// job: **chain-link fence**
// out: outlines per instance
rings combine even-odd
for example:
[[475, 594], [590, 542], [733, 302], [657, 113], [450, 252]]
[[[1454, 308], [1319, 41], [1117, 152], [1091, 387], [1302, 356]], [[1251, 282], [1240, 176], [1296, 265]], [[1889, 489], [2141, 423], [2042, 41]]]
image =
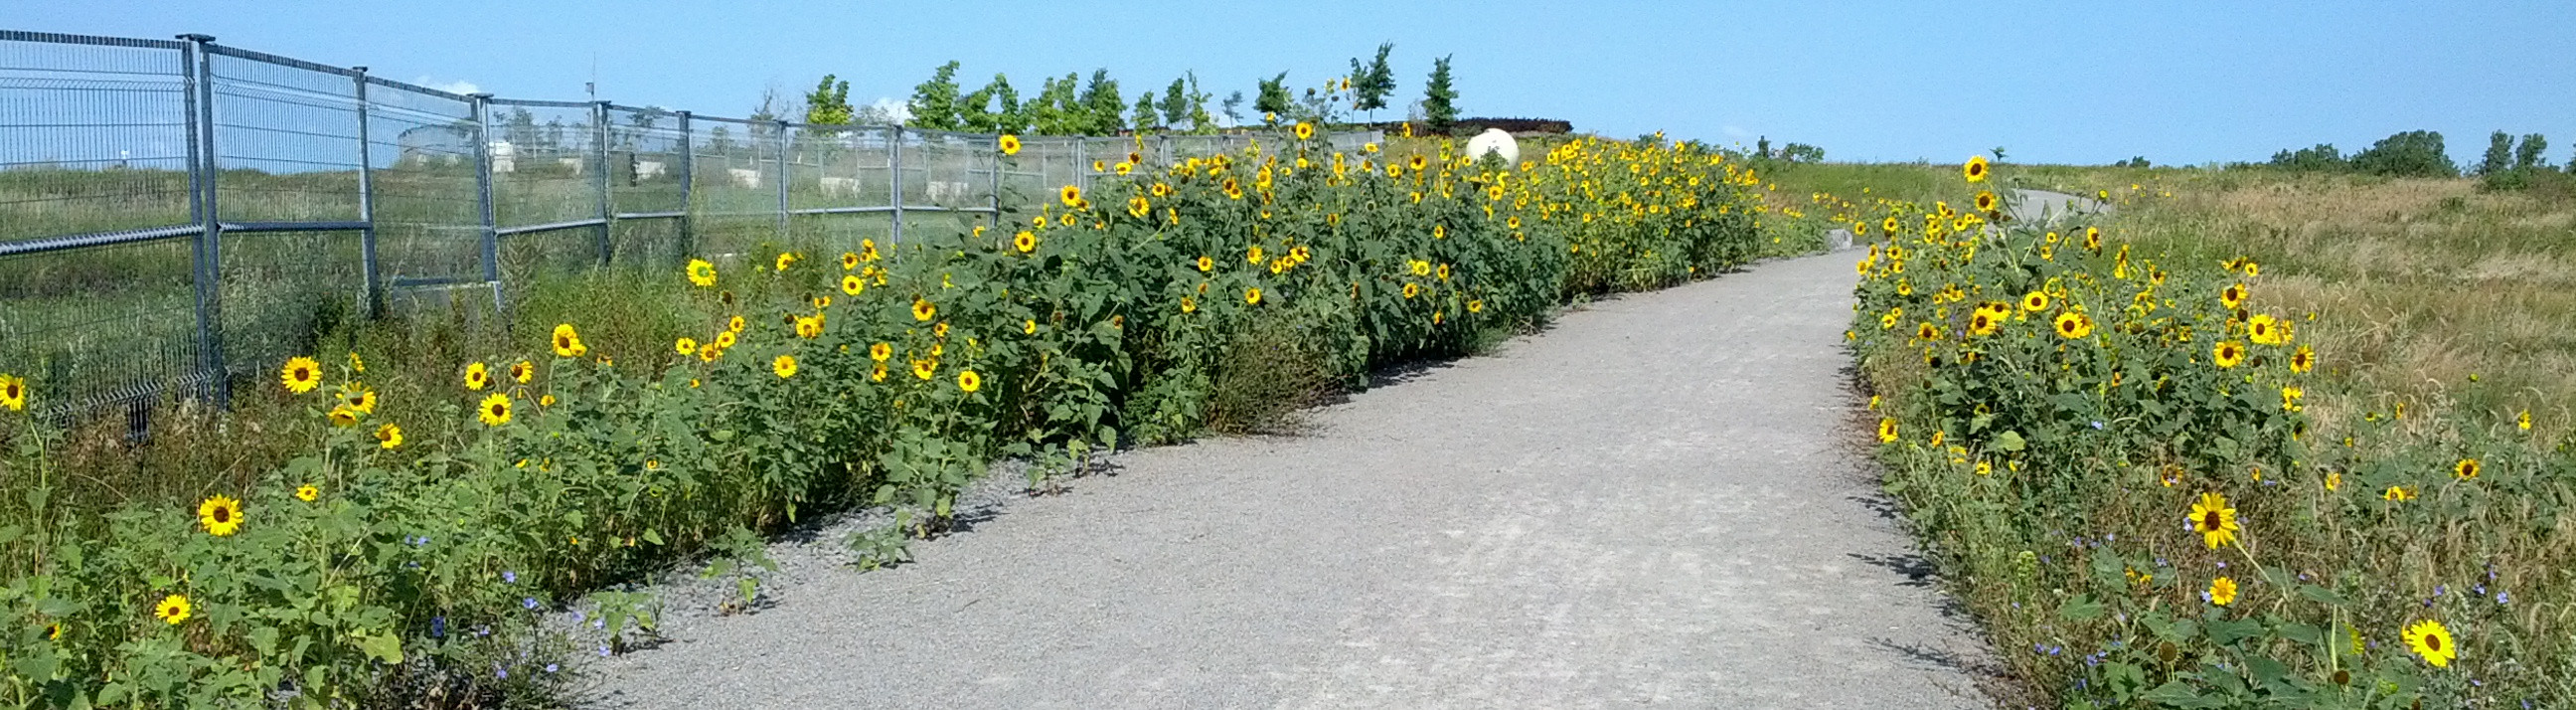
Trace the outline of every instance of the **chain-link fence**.
[[[538, 273], [619, 264], [671, 265], [686, 256], [750, 253], [766, 242], [837, 248], [869, 237], [899, 242], [907, 229], [954, 229], [1003, 214], [1062, 185], [1114, 178], [1121, 162], [1138, 171], [1248, 146], [1254, 136], [1031, 137], [1005, 170], [993, 136], [881, 126], [831, 126], [717, 117], [600, 102], [512, 100], [440, 91], [334, 67], [220, 45], [202, 34], [155, 40], [0, 31], [0, 370], [27, 377], [61, 417], [113, 405], [141, 407], [172, 393], [228, 401], [230, 382], [310, 347], [302, 340], [334, 323], [414, 309], [468, 307], [501, 315]], [[1378, 136], [1334, 135], [1346, 150]]]

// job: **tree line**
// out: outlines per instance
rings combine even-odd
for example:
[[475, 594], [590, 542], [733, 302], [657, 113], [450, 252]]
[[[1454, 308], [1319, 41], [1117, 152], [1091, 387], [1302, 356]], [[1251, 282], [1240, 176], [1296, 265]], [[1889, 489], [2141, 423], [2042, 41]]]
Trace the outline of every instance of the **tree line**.
[[[1303, 89], [1302, 96], [1290, 89], [1287, 71], [1257, 81], [1251, 96], [1238, 89], [1220, 99], [1202, 87], [1194, 72], [1188, 72], [1158, 90], [1147, 88], [1128, 98], [1106, 68], [1095, 69], [1086, 80], [1077, 72], [1044, 78], [1035, 96], [1025, 97], [1002, 72], [971, 91], [958, 81], [962, 63], [952, 60], [934, 69], [929, 78], [915, 86], [902, 115], [877, 106], [855, 107], [849, 101], [849, 82], [829, 74], [803, 96], [805, 123], [820, 125], [901, 125], [932, 130], [1033, 135], [1112, 135], [1134, 130], [1210, 134], [1232, 127], [1309, 122], [1330, 125], [1349, 123], [1355, 113], [1384, 110], [1397, 86], [1390, 60], [1394, 43], [1380, 43], [1371, 59], [1351, 58], [1349, 73]], [[1421, 98], [1410, 107], [1409, 119], [1434, 132], [1447, 132], [1456, 126], [1458, 115], [1450, 56], [1435, 58]], [[760, 114], [776, 111], [775, 97], [764, 98]]]

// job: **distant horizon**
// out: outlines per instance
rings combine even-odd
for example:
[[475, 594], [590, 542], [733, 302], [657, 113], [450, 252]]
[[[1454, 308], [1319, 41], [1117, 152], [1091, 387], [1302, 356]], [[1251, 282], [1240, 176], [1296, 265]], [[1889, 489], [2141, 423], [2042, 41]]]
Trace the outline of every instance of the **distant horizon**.
[[1750, 147], [1759, 137], [1822, 147], [1829, 162], [1950, 162], [2002, 146], [2015, 163], [2096, 165], [2141, 156], [2160, 166], [2265, 161], [2275, 152], [2329, 143], [2350, 153], [2403, 130], [2439, 131], [2454, 162], [2474, 162], [2491, 130], [2559, 136], [2547, 162], [2566, 164], [2576, 143], [2576, 54], [2534, 28], [2576, 28], [2576, 5], [2492, 0], [2420, 8], [2402, 1], [2082, 8], [2022, 1], [1972, 13], [1883, 1], [1796, 8], [1732, 3], [1601, 5], [1573, 15], [1526, 0], [1473, 8], [1326, 1], [1285, 8], [1158, 2], [1079, 9], [1050, 5], [991, 11], [927, 3], [884, 7], [649, 3], [399, 5], [365, 10], [367, 33], [342, 32], [353, 11], [340, 4], [216, 2], [175, 6], [110, 0], [22, 7], [7, 29], [148, 38], [203, 31], [223, 44], [336, 66], [366, 65], [383, 77], [449, 91], [488, 91], [506, 98], [586, 100], [585, 81], [608, 101], [733, 116], [748, 115], [765, 91], [798, 98], [826, 73], [849, 79], [854, 106], [899, 104], [939, 63], [962, 61], [958, 84], [970, 91], [1001, 71], [1027, 101], [1047, 77], [1107, 67], [1127, 98], [1189, 72], [1219, 99], [1285, 69], [1292, 91], [1319, 84], [1391, 40], [1397, 88], [1376, 120], [1401, 120], [1434, 56], [1455, 57], [1462, 116], [1563, 119], [1580, 132], [1623, 138], [1661, 131], [1671, 138]]

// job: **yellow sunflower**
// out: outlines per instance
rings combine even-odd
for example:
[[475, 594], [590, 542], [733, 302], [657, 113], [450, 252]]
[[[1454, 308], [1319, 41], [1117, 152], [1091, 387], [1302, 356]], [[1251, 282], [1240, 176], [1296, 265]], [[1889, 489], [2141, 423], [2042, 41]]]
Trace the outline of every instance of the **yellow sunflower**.
[[1196, 310], [1197, 306], [1195, 299], [1189, 296], [1182, 296], [1179, 301], [1179, 306], [1182, 313], [1192, 313]]
[[796, 317], [794, 329], [796, 334], [799, 338], [810, 339], [818, 337], [822, 334], [825, 323], [825, 316], [818, 314], [811, 316]]
[[1995, 210], [1999, 202], [1997, 196], [1990, 191], [1981, 191], [1974, 197], [1977, 210], [1987, 212]]
[[1415, 298], [1420, 292], [1419, 284], [1408, 282], [1403, 285], [1401, 291], [1403, 297], [1407, 299]]
[[2226, 309], [2233, 310], [2238, 309], [2248, 296], [2247, 287], [2241, 283], [2236, 283], [2222, 289], [2220, 296], [2222, 304]]
[[1076, 207], [1083, 203], [1082, 191], [1078, 185], [1068, 184], [1059, 189], [1059, 201], [1066, 207]]
[[1023, 254], [1032, 253], [1039, 244], [1039, 239], [1032, 230], [1021, 230], [1015, 236], [1012, 243], [1014, 249]]
[[936, 307], [930, 302], [925, 299], [917, 297], [911, 309], [912, 314], [918, 322], [928, 322], [936, 316]]
[[783, 379], [792, 377], [797, 371], [797, 361], [792, 355], [782, 354], [773, 359], [772, 370], [778, 377]]
[[2089, 317], [2081, 313], [2067, 312], [2059, 315], [2054, 322], [2054, 328], [2060, 336], [2072, 339], [2080, 339], [2089, 336], [2095, 326]]
[[4, 406], [12, 411], [23, 411], [27, 401], [27, 389], [24, 379], [13, 375], [0, 374], [0, 406]]
[[2214, 579], [2207, 591], [2208, 600], [2212, 603], [2219, 606], [2227, 606], [2237, 599], [2239, 589], [2237, 583], [2229, 577], [2222, 576]]
[[1480, 313], [1484, 307], [1483, 301], [1479, 299], [1472, 299], [1467, 303], [1466, 308], [1469, 313]]
[[782, 252], [775, 258], [775, 266], [777, 271], [786, 271], [798, 258], [793, 252]]
[[1941, 336], [1941, 330], [1936, 326], [1928, 321], [1917, 324], [1916, 339], [1923, 341], [1938, 341]]
[[1992, 312], [1981, 308], [1972, 313], [1969, 320], [1969, 334], [1976, 336], [1985, 336], [1993, 334], [1998, 328], [1998, 319]]
[[2223, 495], [2215, 492], [2203, 493], [2191, 510], [2189, 520], [2192, 530], [2203, 535], [2205, 544], [2212, 549], [2234, 542], [2237, 531], [2242, 529], [2236, 519], [2236, 510], [2228, 505]]
[[2454, 639], [2445, 626], [2436, 620], [2427, 619], [2403, 629], [2402, 636], [2408, 648], [2434, 667], [2446, 667], [2458, 654]]
[[998, 148], [1003, 155], [1014, 156], [1019, 152], [1022, 146], [1021, 139], [1015, 135], [1009, 134], [1003, 134], [998, 139]]
[[192, 604], [186, 596], [178, 594], [170, 594], [154, 606], [154, 616], [171, 625], [178, 625], [192, 616]]
[[2399, 502], [2413, 500], [2416, 496], [2414, 489], [2404, 486], [2391, 486], [2383, 492], [2383, 499], [2392, 502]]
[[2247, 321], [2248, 339], [2257, 344], [2268, 345], [2279, 345], [2286, 341], [2286, 326], [2269, 314], [2257, 314]]
[[307, 393], [318, 387], [321, 377], [318, 362], [309, 357], [298, 356], [289, 359], [281, 369], [280, 379], [285, 388], [292, 393], [299, 394]]
[[2480, 475], [2482, 467], [2480, 460], [2473, 458], [2463, 458], [2454, 463], [2453, 470], [2454, 476], [2461, 480], [2474, 480]]
[[861, 295], [866, 287], [864, 279], [856, 275], [845, 275], [841, 282], [841, 288], [846, 294], [854, 296]]
[[345, 405], [334, 407], [326, 416], [333, 427], [344, 428], [354, 426], [360, 418], [361, 413]]
[[511, 419], [513, 405], [511, 399], [504, 394], [494, 393], [481, 401], [477, 407], [478, 418], [486, 425], [496, 427], [508, 423]]
[[512, 365], [510, 375], [515, 381], [524, 384], [529, 383], [533, 376], [533, 363], [523, 360]]
[[373, 435], [379, 442], [379, 446], [383, 449], [389, 450], [397, 448], [404, 443], [403, 431], [399, 426], [389, 423], [378, 426]]
[[317, 486], [311, 484], [307, 484], [298, 487], [294, 494], [297, 499], [306, 502], [312, 502], [318, 499], [319, 494], [319, 490]]
[[916, 359], [911, 362], [912, 373], [919, 379], [926, 381], [935, 378], [936, 362], [932, 360]]
[[2289, 362], [2290, 369], [2294, 372], [2303, 373], [2311, 371], [2315, 364], [2315, 356], [2310, 346], [2302, 345], [2292, 355]]
[[1258, 305], [1262, 299], [1262, 291], [1257, 287], [1251, 287], [1246, 290], [1244, 297], [1245, 302], [1249, 305]]
[[2303, 388], [2295, 386], [2284, 386], [2281, 391], [2283, 403], [2282, 407], [2284, 412], [2295, 412], [2302, 411], [2303, 407], [2300, 402], [2304, 395]]
[[466, 370], [463, 379], [464, 386], [471, 391], [480, 391], [489, 386], [491, 379], [487, 364], [478, 361], [470, 364]]
[[2050, 297], [2043, 291], [2030, 291], [2021, 300], [2021, 307], [2028, 312], [2038, 312], [2048, 308], [2051, 301]]
[[[728, 319], [727, 326], [727, 332], [734, 333], [741, 333], [747, 326], [747, 321], [743, 316], [735, 315]], [[725, 343], [728, 348], [730, 343]]]
[[1142, 195], [1130, 197], [1126, 204], [1128, 213], [1133, 217], [1141, 219], [1147, 217], [1151, 210], [1150, 202]]
[[2245, 346], [2235, 341], [2223, 341], [2216, 344], [2213, 349], [2213, 362], [2220, 368], [2234, 368], [2243, 362], [2246, 354]]
[[1983, 155], [1971, 157], [1962, 167], [1964, 177], [1970, 182], [1982, 182], [1987, 179], [1990, 168], [1987, 159]]
[[694, 338], [682, 337], [676, 340], [674, 346], [675, 352], [682, 355], [695, 355], [699, 348], [699, 344]]
[[710, 262], [700, 259], [693, 259], [688, 262], [686, 269], [687, 278], [694, 284], [700, 287], [713, 287], [716, 282], [716, 271]]
[[586, 353], [586, 349], [581, 342], [575, 328], [566, 322], [555, 327], [552, 334], [552, 344], [554, 352], [560, 357], [580, 357]]
[[343, 392], [343, 405], [362, 414], [373, 414], [379, 399], [377, 392], [361, 387], [354, 386]]
[[980, 389], [981, 381], [980, 375], [972, 370], [961, 370], [956, 379], [958, 386], [963, 393], [974, 393]]
[[711, 350], [719, 350], [728, 349], [736, 344], [738, 339], [734, 331], [729, 330], [719, 332], [708, 347], [702, 347], [700, 351]]
[[1897, 420], [1893, 418], [1882, 418], [1877, 429], [1878, 438], [1883, 443], [1893, 443], [1899, 439], [1899, 425]]
[[1315, 130], [1311, 123], [1301, 121], [1294, 126], [1293, 131], [1298, 140], [1308, 140], [1313, 137]]

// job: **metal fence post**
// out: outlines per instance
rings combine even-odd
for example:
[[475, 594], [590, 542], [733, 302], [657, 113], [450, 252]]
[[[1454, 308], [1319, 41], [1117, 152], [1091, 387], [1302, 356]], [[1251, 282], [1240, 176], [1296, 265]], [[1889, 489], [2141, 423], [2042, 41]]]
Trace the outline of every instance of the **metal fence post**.
[[480, 245], [484, 278], [492, 290], [496, 312], [506, 318], [507, 309], [498, 268], [497, 240], [497, 217], [494, 200], [491, 149], [489, 138], [489, 93], [468, 94], [475, 131], [473, 138], [479, 212], [481, 222]]
[[217, 161], [215, 152], [211, 56], [206, 48], [216, 39], [208, 34], [180, 34], [178, 38], [192, 43], [182, 57], [186, 67], [186, 100], [189, 147], [189, 174], [192, 216], [200, 228], [194, 246], [192, 275], [197, 324], [198, 364], [201, 376], [209, 378], [202, 386], [220, 406], [229, 407], [229, 372], [224, 351], [221, 314], [220, 257], [221, 228], [217, 198]]
[[374, 225], [368, 84], [366, 74], [367, 66], [352, 67], [355, 73], [353, 77], [359, 165], [358, 174], [358, 219], [367, 225], [360, 231], [361, 246], [362, 292], [363, 312], [370, 318], [380, 317], [384, 311], [378, 255], [378, 233]]
[[780, 119], [777, 123], [778, 139], [777, 203], [778, 211], [778, 234], [783, 247], [790, 237], [790, 218], [789, 195], [791, 153], [793, 144], [789, 122]]
[[679, 201], [680, 205], [678, 258], [684, 262], [694, 254], [693, 236], [695, 207], [693, 203], [693, 191], [694, 175], [693, 167], [694, 145], [690, 111], [679, 111], [680, 151], [678, 171], [680, 182]]
[[600, 221], [597, 231], [597, 244], [599, 251], [599, 262], [603, 267], [609, 264], [613, 255], [612, 235], [610, 221], [613, 217], [611, 186], [609, 178], [610, 161], [609, 154], [608, 101], [593, 102], [592, 117], [594, 128], [594, 140], [591, 152], [595, 169], [594, 178], [597, 207], [596, 216]]
[[990, 159], [991, 175], [990, 205], [992, 210], [988, 216], [988, 225], [997, 231], [1001, 225], [1001, 199], [1003, 180], [1004, 156], [999, 149], [996, 141], [986, 141], [985, 150]]
[[898, 125], [890, 129], [888, 143], [888, 162], [890, 181], [891, 228], [889, 242], [894, 243], [901, 243], [903, 226], [903, 202], [902, 157], [903, 128]]
[[1088, 152], [1087, 147], [1087, 137], [1076, 136], [1074, 143], [1071, 172], [1073, 182], [1086, 192], [1090, 191], [1090, 175], [1085, 169]]

